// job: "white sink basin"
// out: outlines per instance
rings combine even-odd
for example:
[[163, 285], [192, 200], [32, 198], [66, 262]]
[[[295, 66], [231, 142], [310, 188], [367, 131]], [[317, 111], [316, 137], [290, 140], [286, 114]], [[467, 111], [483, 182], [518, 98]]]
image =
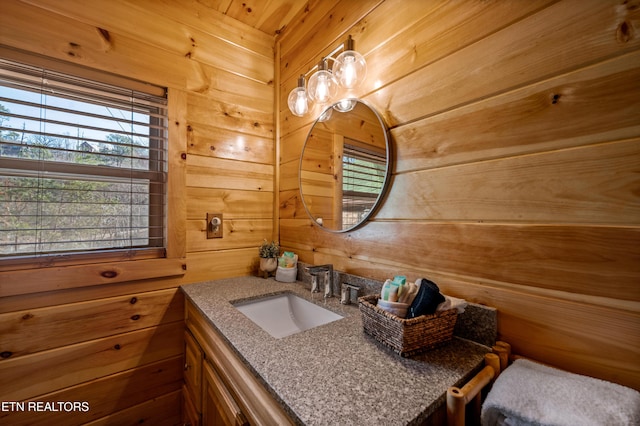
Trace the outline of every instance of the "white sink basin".
[[234, 304], [236, 308], [263, 329], [276, 338], [281, 338], [328, 323], [335, 321], [343, 317], [293, 294], [286, 293]]

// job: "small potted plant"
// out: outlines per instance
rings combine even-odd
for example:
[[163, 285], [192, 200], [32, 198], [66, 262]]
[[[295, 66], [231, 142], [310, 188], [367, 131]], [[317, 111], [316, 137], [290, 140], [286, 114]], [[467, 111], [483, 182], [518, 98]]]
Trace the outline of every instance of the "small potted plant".
[[277, 259], [279, 255], [280, 249], [277, 241], [273, 241], [269, 242], [265, 239], [259, 248], [260, 266], [260, 270], [267, 275], [277, 269]]

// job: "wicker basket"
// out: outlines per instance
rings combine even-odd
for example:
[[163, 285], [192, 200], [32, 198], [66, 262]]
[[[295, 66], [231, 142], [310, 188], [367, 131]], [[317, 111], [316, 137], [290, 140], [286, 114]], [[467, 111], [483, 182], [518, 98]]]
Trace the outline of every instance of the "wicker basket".
[[429, 350], [451, 340], [457, 317], [457, 309], [452, 309], [431, 315], [426, 315], [409, 319], [400, 318], [376, 306], [378, 299], [377, 295], [359, 297], [359, 306], [362, 316], [364, 331], [368, 334], [400, 355], [406, 357]]

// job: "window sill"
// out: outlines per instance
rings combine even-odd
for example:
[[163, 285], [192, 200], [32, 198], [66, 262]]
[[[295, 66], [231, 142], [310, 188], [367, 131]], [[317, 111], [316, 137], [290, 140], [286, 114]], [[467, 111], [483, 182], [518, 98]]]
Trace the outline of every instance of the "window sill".
[[0, 270], [0, 297], [14, 296], [26, 294], [116, 283], [154, 278], [185, 275], [186, 269], [186, 259], [176, 259], [156, 258], [154, 259], [128, 260], [68, 265], [52, 265], [48, 266], [38, 265], [28, 269], [22, 269], [6, 270], [6, 266]]

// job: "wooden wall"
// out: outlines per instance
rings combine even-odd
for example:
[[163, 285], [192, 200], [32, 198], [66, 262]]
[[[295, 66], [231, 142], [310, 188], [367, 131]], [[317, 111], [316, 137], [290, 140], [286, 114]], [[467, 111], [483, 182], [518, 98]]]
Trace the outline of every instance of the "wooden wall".
[[[567, 0], [426, 2], [395, 0], [312, 0], [280, 38], [276, 47], [280, 67], [274, 71], [273, 38], [222, 16], [199, 2], [136, 0], [3, 0], [0, 16], [0, 44], [168, 87], [170, 114], [170, 170], [168, 259], [123, 260], [77, 266], [63, 263], [18, 270], [2, 265], [0, 278], [0, 400], [89, 400], [91, 411], [62, 420], [68, 425], [93, 420], [97, 423], [173, 423], [178, 415], [182, 346], [179, 284], [251, 273], [260, 240], [271, 237], [278, 215], [280, 240], [307, 263], [333, 263], [337, 269], [380, 279], [402, 272], [412, 278], [429, 275], [448, 293], [499, 308], [501, 337], [511, 342], [517, 352], [575, 371], [640, 388], [640, 290], [639, 209], [640, 66], [638, 1]], [[372, 222], [359, 230], [340, 236], [319, 231], [307, 218], [298, 196], [298, 158], [311, 121], [289, 115], [285, 100], [297, 77], [351, 33], [369, 62], [369, 76], [358, 94], [378, 109], [392, 128], [395, 162], [389, 197]], [[225, 237], [219, 240], [205, 240], [205, 212], [224, 213]], [[2, 414], [0, 423], [51, 423], [52, 416]], [[118, 271], [115, 279], [102, 279], [104, 270]], [[274, 129], [274, 101], [280, 118]], [[273, 100], [274, 78], [278, 83], [278, 96]], [[279, 157], [274, 175], [274, 151]]]
[[[511, 343], [516, 352], [574, 372], [591, 375], [640, 389], [640, 139], [640, 4], [636, 1], [614, 0], [454, 1], [336, 0], [311, 2], [277, 40], [280, 63], [280, 152], [278, 165], [280, 238], [283, 245], [299, 254], [302, 261], [318, 264], [333, 263], [336, 269], [381, 280], [401, 273], [411, 278], [432, 277], [446, 293], [499, 309], [499, 337]], [[366, 56], [369, 72], [363, 87], [355, 93], [376, 107], [391, 128], [394, 156], [393, 177], [387, 199], [373, 220], [364, 227], [346, 234], [325, 233], [308, 220], [298, 194], [297, 161], [312, 120], [290, 115], [285, 99], [298, 77], [339, 44], [352, 33], [357, 49]]]
[[[228, 18], [198, 2], [139, 0], [35, 0], [31, 1], [3, 0], [0, 9], [0, 45], [14, 48], [167, 87], [169, 91], [169, 173], [167, 259], [113, 259], [76, 265], [73, 260], [20, 268], [3, 261], [0, 268], [0, 401], [88, 401], [90, 410], [74, 414], [43, 412], [13, 413], [0, 411], [0, 424], [116, 424], [179, 424], [182, 372], [184, 300], [178, 288], [180, 284], [250, 273], [257, 258], [257, 246], [273, 232], [274, 138], [274, 62], [273, 37]], [[206, 212], [224, 214], [224, 239], [205, 239]], [[22, 58], [21, 53], [3, 48], [2, 54]], [[104, 271], [115, 271], [115, 278], [103, 278]]]

